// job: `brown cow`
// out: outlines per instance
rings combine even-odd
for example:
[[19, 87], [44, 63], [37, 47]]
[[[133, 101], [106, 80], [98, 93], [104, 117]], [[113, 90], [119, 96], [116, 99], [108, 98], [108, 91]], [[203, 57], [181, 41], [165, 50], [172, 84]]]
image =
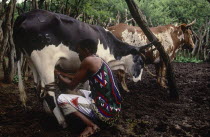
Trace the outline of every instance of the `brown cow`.
[[[192, 38], [192, 32], [189, 28], [189, 27], [196, 22], [194, 20], [193, 22], [187, 25], [188, 24], [183, 24], [179, 26], [169, 25], [154, 27], [150, 28], [151, 30], [161, 42], [164, 47], [165, 50], [168, 54], [172, 62], [174, 60], [176, 52], [184, 45], [187, 45], [194, 49], [194, 44]], [[108, 30], [109, 30], [119, 39], [132, 45], [139, 46], [139, 45], [143, 45], [149, 42], [147, 38], [139, 27], [131, 26], [130, 26], [126, 24], [117, 24], [119, 25], [109, 27]], [[166, 78], [165, 80], [166, 72], [166, 68], [163, 62], [160, 58], [158, 50], [155, 49], [155, 46], [151, 46], [153, 47], [148, 48], [144, 54], [145, 59], [145, 63], [148, 64], [155, 64], [156, 71], [157, 77], [157, 81], [162, 87], [166, 87]], [[123, 78], [121, 82], [121, 83], [125, 83], [125, 78]], [[123, 73], [123, 77], [126, 77]]]

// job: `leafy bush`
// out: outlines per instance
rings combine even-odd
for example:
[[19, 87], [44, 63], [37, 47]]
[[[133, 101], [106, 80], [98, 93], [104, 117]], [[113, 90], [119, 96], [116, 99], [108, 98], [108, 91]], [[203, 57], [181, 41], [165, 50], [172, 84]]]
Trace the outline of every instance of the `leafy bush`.
[[13, 83], [17, 84], [19, 80], [18, 75], [15, 75], [13, 79]]
[[195, 56], [193, 58], [190, 52], [189, 54], [189, 50], [188, 52], [184, 51], [179, 51], [177, 54], [175, 59], [174, 62], [181, 62], [188, 63], [186, 62], [190, 63], [188, 62], [196, 63], [200, 63], [204, 61], [199, 59]]

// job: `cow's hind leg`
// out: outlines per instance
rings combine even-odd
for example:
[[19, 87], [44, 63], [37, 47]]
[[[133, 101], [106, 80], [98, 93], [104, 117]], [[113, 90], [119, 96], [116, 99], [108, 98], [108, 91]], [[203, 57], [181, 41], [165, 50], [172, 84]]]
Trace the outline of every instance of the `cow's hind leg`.
[[156, 74], [157, 78], [156, 76], [157, 80], [157, 82], [160, 86], [161, 84], [160, 85], [161, 81], [161, 68], [159, 63], [157, 64], [155, 64]]
[[157, 77], [157, 82], [161, 87], [166, 88], [167, 88], [166, 81], [166, 68], [164, 63], [157, 63], [159, 64], [155, 64], [156, 73]]
[[37, 97], [39, 97], [39, 95], [41, 92], [41, 84], [40, 77], [37, 71], [38, 70], [36, 70], [34, 65], [30, 59], [29, 57], [28, 62], [28, 64], [30, 68], [32, 71], [33, 76], [34, 80], [34, 85], [36, 89], [37, 93], [36, 91]]
[[163, 88], [167, 88], [167, 84], [166, 73], [166, 65], [163, 63], [161, 67], [161, 82], [160, 80], [161, 85]]

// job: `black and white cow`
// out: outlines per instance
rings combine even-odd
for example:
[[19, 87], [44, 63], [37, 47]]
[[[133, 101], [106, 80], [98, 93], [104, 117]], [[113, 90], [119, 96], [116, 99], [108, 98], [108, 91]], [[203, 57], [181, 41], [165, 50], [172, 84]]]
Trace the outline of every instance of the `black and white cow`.
[[[113, 70], [121, 70], [126, 71], [133, 75], [134, 78], [140, 74], [141, 58], [138, 54], [146, 47], [137, 48], [122, 42], [116, 38], [113, 34], [106, 30], [102, 27], [88, 24], [81, 22], [75, 19], [61, 14], [53, 13], [48, 11], [42, 10], [35, 10], [24, 14], [18, 17], [15, 22], [14, 29], [14, 41], [16, 46], [17, 58], [18, 61], [22, 52], [28, 57], [30, 67], [33, 72], [34, 80], [38, 87], [40, 86], [46, 89], [41, 91], [43, 95], [50, 96], [51, 98], [45, 98], [47, 104], [54, 104], [49, 106], [52, 111], [57, 119], [59, 124], [66, 128], [65, 120], [57, 105], [55, 97], [55, 93], [53, 91], [52, 83], [55, 81], [54, 76], [54, 71], [56, 64], [68, 64], [68, 70], [74, 73], [78, 70], [81, 62], [76, 51], [76, 43], [83, 39], [92, 39], [98, 43], [97, 50], [96, 54], [108, 62]], [[25, 104], [26, 96], [21, 79], [20, 78], [19, 83], [21, 101]], [[127, 66], [131, 66], [126, 68], [125, 61], [129, 62]], [[130, 56], [134, 56], [132, 60], [130, 60]], [[20, 75], [20, 67], [18, 67], [19, 71], [19, 77]], [[65, 63], [61, 62], [65, 59]], [[129, 56], [128, 61], [126, 58]], [[19, 60], [18, 62], [19, 66], [20, 65]]]

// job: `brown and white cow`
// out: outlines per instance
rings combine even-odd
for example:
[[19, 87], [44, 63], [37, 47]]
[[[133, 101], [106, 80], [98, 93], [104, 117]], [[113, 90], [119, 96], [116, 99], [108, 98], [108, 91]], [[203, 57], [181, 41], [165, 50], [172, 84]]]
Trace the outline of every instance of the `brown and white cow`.
[[[192, 48], [194, 48], [194, 44], [192, 38], [192, 32], [189, 28], [189, 27], [196, 22], [194, 20], [193, 22], [187, 25], [188, 24], [182, 24], [178, 26], [170, 25], [161, 26], [155, 27], [150, 28], [151, 30], [156, 36], [162, 44], [163, 45], [165, 50], [168, 54], [172, 62], [174, 60], [176, 52], [184, 45], [186, 45]], [[149, 42], [147, 38], [139, 27], [131, 26], [130, 26], [126, 24], [117, 24], [119, 25], [109, 27], [108, 30], [109, 30], [120, 40], [129, 44], [137, 46], [145, 44]], [[162, 87], [166, 87], [166, 82], [165, 78], [166, 74], [166, 68], [163, 62], [160, 58], [158, 50], [156, 50], [155, 46], [151, 46], [153, 47], [149, 47], [143, 55], [145, 58], [145, 63], [148, 64], [155, 64], [156, 71], [157, 77], [157, 81]], [[124, 83], [125, 90], [127, 87], [125, 84], [125, 78], [122, 79], [121, 83]], [[124, 78], [125, 74], [120, 74], [123, 75]]]

